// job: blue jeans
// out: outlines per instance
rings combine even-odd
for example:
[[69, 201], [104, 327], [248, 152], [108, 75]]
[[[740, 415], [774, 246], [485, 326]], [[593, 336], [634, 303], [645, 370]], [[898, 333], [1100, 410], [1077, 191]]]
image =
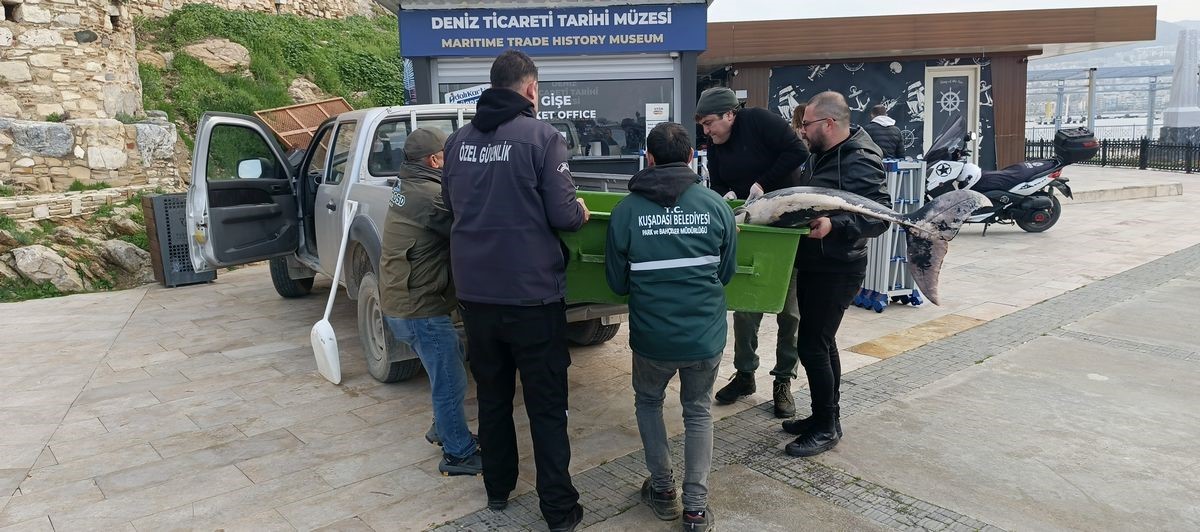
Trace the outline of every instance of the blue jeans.
[[633, 357], [632, 381], [635, 394], [635, 412], [653, 488], [657, 491], [674, 490], [674, 478], [667, 435], [662, 410], [668, 383], [677, 372], [680, 379], [680, 401], [683, 408], [684, 426], [684, 466], [682, 503], [685, 511], [702, 511], [706, 508], [708, 495], [707, 478], [711, 468], [713, 449], [713, 420], [710, 412], [713, 388], [722, 355], [718, 354], [710, 359], [691, 361], [664, 361], [645, 358], [635, 353]]
[[458, 334], [449, 316], [407, 319], [384, 317], [396, 340], [407, 343], [415, 350], [425, 369], [431, 384], [433, 411], [438, 434], [443, 444], [443, 453], [456, 458], [464, 458], [474, 454], [476, 445], [467, 426], [464, 404], [467, 382], [464, 353]]

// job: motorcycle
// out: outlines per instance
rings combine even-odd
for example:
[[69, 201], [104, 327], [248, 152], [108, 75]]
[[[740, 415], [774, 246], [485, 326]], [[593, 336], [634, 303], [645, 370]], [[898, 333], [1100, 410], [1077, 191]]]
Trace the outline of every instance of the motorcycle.
[[1090, 159], [1099, 151], [1099, 144], [1089, 130], [1082, 128], [1057, 131], [1054, 141], [1055, 157], [1048, 159], [1031, 159], [998, 170], [985, 172], [968, 160], [970, 142], [975, 138], [974, 133], [967, 132], [964, 117], [959, 117], [937, 138], [923, 157], [926, 163], [926, 195], [929, 200], [955, 189], [971, 189], [984, 194], [991, 200], [992, 206], [976, 210], [966, 223], [985, 223], [983, 235], [991, 224], [1015, 224], [1025, 231], [1033, 233], [1046, 231], [1057, 223], [1061, 214], [1061, 203], [1055, 194], [1056, 190], [1068, 198], [1073, 197], [1068, 178], [1061, 176], [1062, 169], [1069, 165]]

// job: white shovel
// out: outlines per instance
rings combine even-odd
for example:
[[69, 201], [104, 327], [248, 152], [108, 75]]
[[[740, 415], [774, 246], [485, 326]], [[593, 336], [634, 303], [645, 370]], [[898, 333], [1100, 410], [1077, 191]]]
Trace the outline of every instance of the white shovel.
[[340, 358], [337, 342], [336, 334], [329, 320], [336, 294], [340, 288], [340, 281], [344, 256], [347, 245], [349, 229], [358, 208], [358, 201], [347, 200], [344, 206], [342, 232], [332, 285], [323, 318], [314, 325], [311, 331], [310, 336], [318, 371], [322, 376], [334, 384], [339, 384], [341, 380]]

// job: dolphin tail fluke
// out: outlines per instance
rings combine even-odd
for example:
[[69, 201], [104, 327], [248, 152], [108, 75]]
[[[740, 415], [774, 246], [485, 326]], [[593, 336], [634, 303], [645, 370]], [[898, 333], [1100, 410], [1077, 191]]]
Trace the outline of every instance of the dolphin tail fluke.
[[904, 224], [930, 236], [945, 241], [950, 241], [956, 236], [963, 223], [968, 219], [973, 212], [982, 207], [991, 206], [990, 202], [984, 195], [972, 190], [955, 190], [932, 199], [917, 211], [903, 216]]
[[934, 198], [917, 211], [903, 217], [903, 225], [907, 226], [908, 270], [919, 288], [930, 302], [938, 304], [938, 281], [941, 267], [948, 249], [948, 244], [957, 234], [962, 225], [974, 211], [982, 207], [990, 206], [990, 202], [983, 194], [970, 190], [956, 190]]
[[937, 238], [926, 238], [910, 230], [906, 233], [907, 243], [907, 267], [911, 276], [925, 298], [935, 305], [939, 305], [938, 283], [940, 272], [948, 247], [948, 241]]

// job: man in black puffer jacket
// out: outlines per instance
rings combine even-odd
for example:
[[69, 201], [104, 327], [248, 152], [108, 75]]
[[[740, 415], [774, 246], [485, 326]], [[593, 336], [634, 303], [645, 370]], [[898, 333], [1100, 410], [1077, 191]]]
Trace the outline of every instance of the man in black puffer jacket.
[[888, 116], [886, 105], [875, 105], [871, 111], [871, 121], [862, 127], [870, 137], [882, 151], [884, 158], [893, 158], [900, 159], [904, 158], [904, 147], [902, 135], [900, 129], [895, 126], [896, 121]]
[[[800, 318], [798, 341], [799, 358], [809, 381], [812, 417], [782, 423], [785, 431], [800, 436], [784, 449], [792, 456], [812, 456], [833, 448], [840, 440], [839, 405], [841, 367], [835, 337], [844, 313], [863, 282], [867, 265], [867, 239], [878, 236], [889, 228], [886, 222], [860, 215], [844, 213], [812, 220], [810, 234], [800, 242], [796, 255], [797, 296]], [[801, 131], [811, 150], [800, 185], [838, 189], [860, 195], [886, 206], [891, 204], [879, 148], [861, 128], [850, 125], [850, 111], [842, 94], [830, 91], [815, 95], [806, 106]]]

